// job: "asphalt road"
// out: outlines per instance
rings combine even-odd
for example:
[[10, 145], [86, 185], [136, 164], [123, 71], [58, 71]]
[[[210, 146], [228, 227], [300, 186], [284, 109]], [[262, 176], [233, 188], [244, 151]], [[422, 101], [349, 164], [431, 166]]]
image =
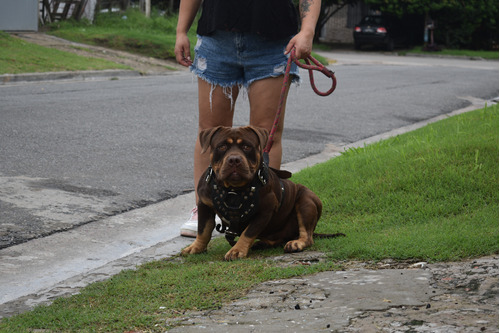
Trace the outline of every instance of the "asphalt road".
[[[167, 199], [192, 190], [192, 154], [197, 124], [196, 80], [188, 72], [178, 74], [122, 79], [87, 81], [56, 81], [6, 85], [0, 86], [0, 248], [91, 222], [98, 223], [104, 217]], [[397, 57], [368, 52], [364, 53], [335, 53], [326, 55], [338, 62], [330, 67], [336, 72], [339, 87], [330, 97], [317, 97], [310, 88], [306, 74], [302, 86], [290, 89], [284, 137], [284, 162], [293, 161], [322, 151], [328, 142], [338, 145], [349, 143], [458, 109], [471, 104], [471, 100], [487, 100], [498, 96], [498, 62], [410, 57]], [[235, 125], [245, 125], [248, 120], [248, 101], [241, 97], [237, 104]], [[318, 86], [326, 87], [328, 83], [318, 76]]]

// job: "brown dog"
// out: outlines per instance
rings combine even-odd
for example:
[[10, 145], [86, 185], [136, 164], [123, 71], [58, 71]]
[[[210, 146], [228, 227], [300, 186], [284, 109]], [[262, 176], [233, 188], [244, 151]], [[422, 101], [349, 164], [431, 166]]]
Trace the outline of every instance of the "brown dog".
[[[267, 142], [268, 130], [247, 126], [238, 128], [218, 127], [202, 131], [199, 136], [203, 151], [210, 149], [210, 157], [211, 165], [200, 179], [197, 190], [199, 198], [198, 207], [198, 231], [196, 239], [192, 244], [183, 250], [181, 254], [194, 254], [204, 252], [210, 240], [215, 224], [215, 214], [219, 215], [223, 223], [223, 229], [227, 228], [226, 237], [233, 247], [225, 255], [226, 261], [246, 257], [255, 240], [259, 239], [261, 245], [270, 246], [286, 243], [284, 248], [285, 252], [298, 252], [313, 244], [313, 233], [322, 211], [322, 204], [319, 198], [310, 190], [304, 186], [285, 179], [291, 176], [290, 172], [273, 170], [264, 163], [262, 149]], [[235, 236], [240, 236], [236, 244], [233, 240]]]

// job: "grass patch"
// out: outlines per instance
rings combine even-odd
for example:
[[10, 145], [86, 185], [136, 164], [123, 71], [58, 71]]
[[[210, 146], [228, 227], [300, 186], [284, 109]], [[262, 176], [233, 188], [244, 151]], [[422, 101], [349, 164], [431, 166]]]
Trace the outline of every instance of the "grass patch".
[[[74, 21], [65, 21], [56, 23], [52, 25], [47, 33], [69, 40], [82, 43], [107, 47], [130, 52], [161, 59], [175, 59], [174, 51], [176, 36], [177, 15], [167, 16], [162, 16], [156, 12], [152, 13], [151, 18], [146, 18], [143, 13], [136, 9], [130, 9], [123, 13], [99, 13], [96, 18], [94, 24], [84, 20], [78, 22]], [[189, 36], [193, 48], [196, 42], [196, 22], [195, 25], [190, 31]]]
[[464, 114], [433, 124], [412, 132], [359, 149], [351, 149], [338, 158], [313, 168], [304, 170], [296, 176], [295, 180], [307, 184], [319, 194], [325, 206], [323, 217], [318, 227], [319, 232], [344, 232], [350, 236], [333, 242], [321, 240], [317, 242], [318, 249], [327, 251], [332, 258], [339, 259], [358, 258], [364, 260], [379, 260], [387, 257], [398, 259], [417, 258], [430, 261], [454, 260], [498, 252], [498, 105], [483, 110]]
[[243, 295], [248, 288], [262, 281], [308, 274], [320, 271], [337, 269], [337, 262], [344, 259], [379, 260], [386, 258], [434, 261], [453, 260], [498, 253], [498, 105], [453, 117], [427, 126], [416, 131], [361, 148], [348, 150], [340, 156], [325, 163], [302, 171], [294, 175], [293, 179], [310, 187], [321, 197], [324, 205], [324, 214], [318, 225], [317, 232], [344, 232], [348, 237], [332, 239], [318, 239], [311, 249], [325, 252], [330, 260], [309, 266], [280, 267], [267, 258], [282, 253], [282, 248], [260, 251], [251, 251], [248, 259], [232, 262], [223, 262], [223, 257], [230, 247], [224, 239], [220, 238], [210, 242], [208, 253], [149, 263], [134, 271], [125, 271], [104, 282], [92, 284], [73, 297], [57, 299], [51, 306], [39, 306], [33, 311], [0, 321], [0, 332], [25, 332], [37, 329], [55, 332], [131, 331], [164, 332], [167, 328], [166, 319], [178, 317], [188, 310], [202, 310], [215, 308]]
[[[166, 318], [178, 318], [187, 310], [203, 310], [216, 308], [227, 302], [243, 296], [245, 291], [253, 285], [273, 278], [288, 278], [314, 272], [318, 268], [304, 265], [288, 268], [277, 268], [271, 261], [251, 259], [234, 262], [225, 262], [220, 259], [229, 248], [224, 239], [219, 239], [210, 246], [209, 253], [190, 257], [185, 259], [176, 258], [172, 260], [155, 262], [144, 265], [137, 271], [125, 271], [107, 281], [90, 285], [79, 294], [69, 298], [59, 298], [51, 306], [39, 306], [34, 311], [8, 319], [4, 319], [0, 324], [0, 332], [26, 332], [35, 328], [55, 332], [67, 332], [71, 331], [86, 332], [105, 331], [110, 332], [140, 331], [145, 332], [163, 332], [167, 329]], [[323, 269], [332, 269], [333, 264], [322, 264]]]
[[469, 50], [447, 49], [443, 49], [439, 51], [432, 52], [423, 50], [422, 46], [418, 46], [406, 52], [409, 53], [427, 54], [434, 55], [440, 55], [457, 56], [475, 58], [479, 58], [491, 60], [499, 60], [499, 51], [485, 51], [477, 50], [479, 51]]
[[12, 37], [6, 33], [0, 32], [0, 74], [12, 74], [42, 72], [59, 71], [96, 70], [113, 69], [130, 69], [129, 67], [101, 59], [92, 58], [88, 58], [70, 53], [29, 43], [17, 38]]

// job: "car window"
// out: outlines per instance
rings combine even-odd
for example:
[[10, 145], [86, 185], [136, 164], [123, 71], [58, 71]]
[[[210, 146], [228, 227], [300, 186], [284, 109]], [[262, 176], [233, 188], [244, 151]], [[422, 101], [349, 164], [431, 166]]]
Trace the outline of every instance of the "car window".
[[381, 25], [383, 21], [382, 17], [376, 16], [368, 16], [366, 17], [365, 17], [362, 23], [367, 24], [377, 25]]

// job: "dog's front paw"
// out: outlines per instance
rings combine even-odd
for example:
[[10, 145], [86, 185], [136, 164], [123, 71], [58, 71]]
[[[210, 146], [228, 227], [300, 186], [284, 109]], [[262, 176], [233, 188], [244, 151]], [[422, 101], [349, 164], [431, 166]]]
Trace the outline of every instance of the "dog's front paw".
[[206, 251], [206, 246], [203, 245], [196, 241], [192, 243], [192, 244], [181, 251], [181, 255], [198, 254]]
[[224, 259], [227, 261], [230, 261], [243, 258], [247, 256], [248, 252], [248, 250], [242, 249], [236, 246], [235, 246], [229, 250], [226, 254]]
[[303, 250], [308, 246], [312, 244], [307, 244], [307, 243], [299, 239], [300, 240], [294, 240], [287, 242], [284, 248], [284, 251], [288, 253], [304, 251]]

